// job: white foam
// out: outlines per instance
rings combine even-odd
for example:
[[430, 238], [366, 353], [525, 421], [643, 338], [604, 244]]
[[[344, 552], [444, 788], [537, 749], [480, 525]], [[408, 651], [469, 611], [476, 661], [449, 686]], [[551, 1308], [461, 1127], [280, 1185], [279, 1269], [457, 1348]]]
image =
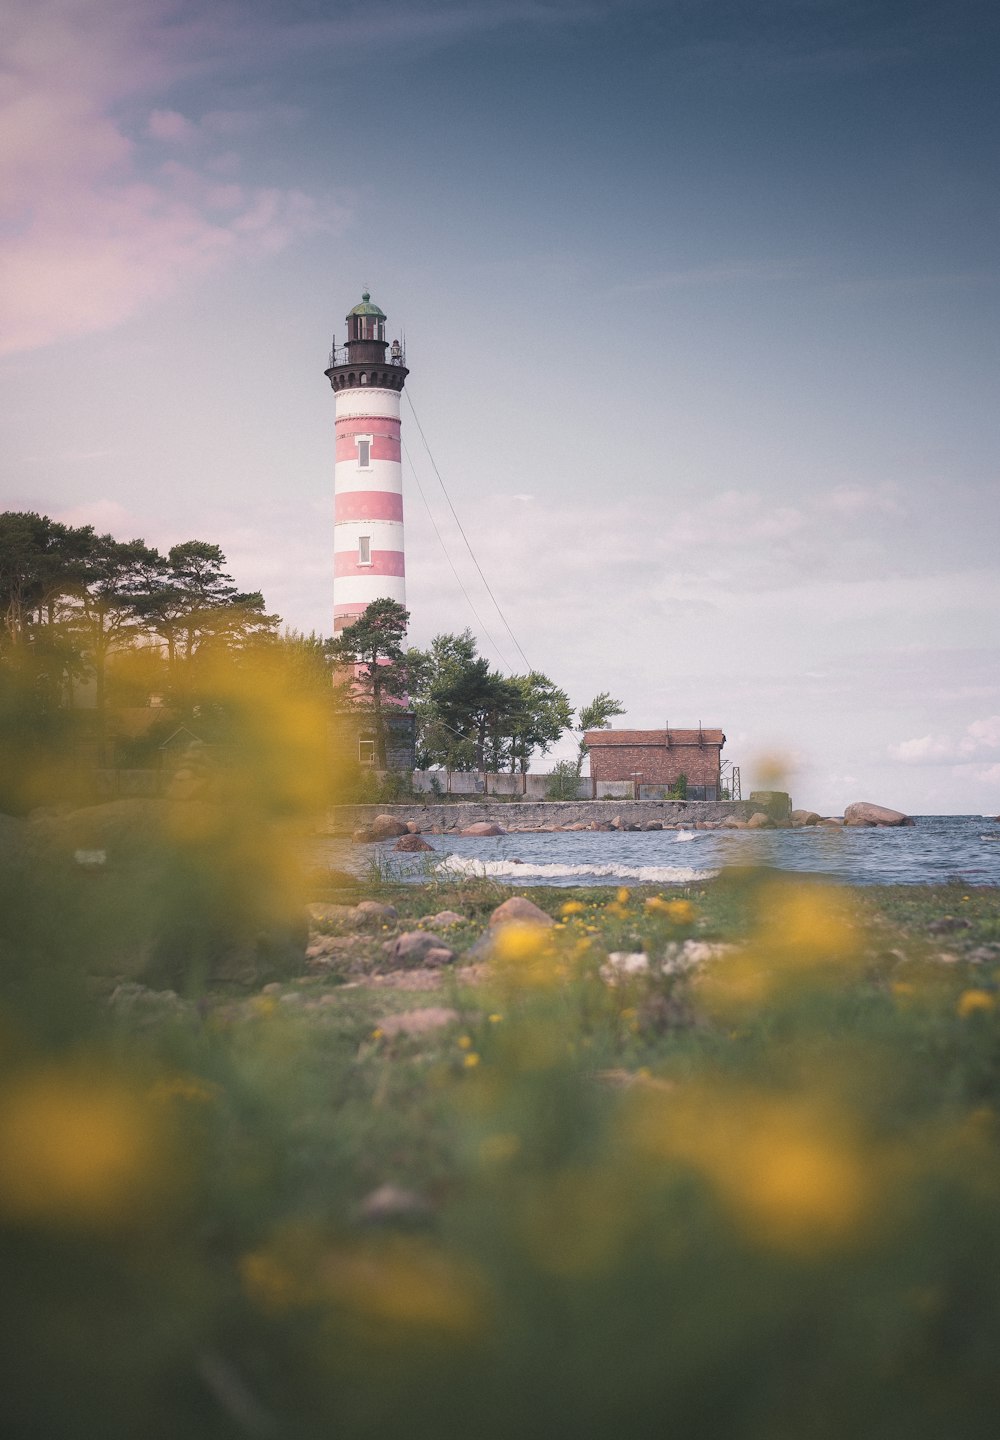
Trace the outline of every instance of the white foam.
[[674, 838], [674, 843], [680, 843], [693, 840], [699, 837], [699, 833], [705, 832], [697, 832], [693, 831], [682, 831], [677, 833]]
[[713, 870], [696, 870], [684, 867], [662, 866], [630, 866], [621, 864], [579, 865], [552, 863], [515, 862], [504, 860], [486, 860], [452, 855], [444, 858], [436, 868], [449, 874], [482, 877], [510, 877], [525, 880], [531, 877], [544, 879], [585, 878], [627, 879], [642, 883], [657, 884], [680, 884], [703, 880], [717, 873]]

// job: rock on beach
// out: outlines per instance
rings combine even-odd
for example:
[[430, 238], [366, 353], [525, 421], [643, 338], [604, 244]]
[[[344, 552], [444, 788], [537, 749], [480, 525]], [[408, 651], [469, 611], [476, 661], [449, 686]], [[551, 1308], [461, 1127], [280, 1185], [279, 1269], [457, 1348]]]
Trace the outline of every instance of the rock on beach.
[[547, 927], [554, 925], [554, 919], [539, 907], [525, 897], [513, 896], [498, 906], [492, 913], [488, 922], [491, 929], [508, 923], [531, 924]]

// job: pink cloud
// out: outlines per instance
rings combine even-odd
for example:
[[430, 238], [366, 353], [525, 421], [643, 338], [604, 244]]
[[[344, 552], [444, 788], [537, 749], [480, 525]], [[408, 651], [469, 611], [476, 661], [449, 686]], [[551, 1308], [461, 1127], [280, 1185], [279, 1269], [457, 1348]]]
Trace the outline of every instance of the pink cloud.
[[132, 108], [148, 99], [144, 135], [166, 145], [186, 145], [208, 134], [177, 111], [155, 104], [172, 82], [203, 62], [199, 22], [170, 0], [15, 0], [8, 26], [0, 117], [0, 262], [6, 281], [0, 301], [0, 354], [26, 350], [115, 325], [184, 284], [233, 259], [271, 254], [318, 228], [341, 229], [348, 212], [334, 201], [322, 204], [299, 190], [219, 184], [211, 152], [192, 165], [169, 161], [145, 170], [142, 149], [115, 114], [126, 99]]
[[190, 142], [198, 135], [197, 127], [185, 116], [174, 110], [153, 110], [149, 117], [147, 132], [150, 138], [169, 144]]

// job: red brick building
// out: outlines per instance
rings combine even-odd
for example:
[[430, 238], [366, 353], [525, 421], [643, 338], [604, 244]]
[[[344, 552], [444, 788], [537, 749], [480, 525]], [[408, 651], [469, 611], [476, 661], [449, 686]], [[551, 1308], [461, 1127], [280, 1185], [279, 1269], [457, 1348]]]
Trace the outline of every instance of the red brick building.
[[717, 800], [720, 792], [721, 751], [726, 739], [721, 729], [672, 730], [648, 731], [603, 729], [586, 732], [584, 737], [590, 753], [590, 770], [595, 786], [604, 781], [632, 781], [637, 795], [648, 787], [667, 788], [675, 786], [682, 775], [686, 777], [688, 799]]

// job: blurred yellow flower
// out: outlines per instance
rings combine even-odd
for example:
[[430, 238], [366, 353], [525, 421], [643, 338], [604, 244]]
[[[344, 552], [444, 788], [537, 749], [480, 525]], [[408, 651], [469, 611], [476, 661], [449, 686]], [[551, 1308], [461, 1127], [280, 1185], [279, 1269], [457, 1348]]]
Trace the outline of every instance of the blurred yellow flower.
[[518, 985], [540, 986], [552, 985], [558, 977], [553, 963], [554, 953], [548, 928], [537, 924], [518, 922], [510, 922], [499, 927], [493, 941], [493, 958], [500, 975]]
[[488, 1022], [491, 1024], [496, 1024], [501, 1023], [504, 1017], [499, 1013], [493, 1013], [488, 1016]]
[[335, 1303], [357, 1319], [387, 1327], [384, 1338], [392, 1340], [394, 1331], [437, 1332], [453, 1339], [476, 1334], [484, 1324], [484, 1287], [481, 1277], [471, 1266], [449, 1257], [424, 1242], [395, 1237], [386, 1243], [327, 1253], [317, 1275], [324, 1299]]
[[689, 924], [694, 920], [696, 913], [695, 908], [689, 900], [683, 899], [677, 899], [667, 900], [662, 897], [648, 897], [644, 902], [644, 907], [648, 913], [662, 915], [674, 923], [681, 924]]
[[195, 1076], [180, 1074], [159, 1079], [151, 1086], [148, 1092], [150, 1099], [160, 1103], [168, 1103], [173, 1100], [182, 1100], [197, 1104], [207, 1104], [219, 1097], [219, 1087], [208, 1083]]
[[506, 962], [516, 962], [535, 959], [545, 947], [545, 930], [541, 925], [518, 922], [510, 922], [499, 927], [493, 942], [493, 954], [496, 959]]
[[757, 755], [752, 770], [759, 788], [774, 790], [784, 786], [789, 776], [790, 766], [790, 759], [779, 751]]
[[474, 1050], [464, 1054], [463, 1063], [466, 1068], [475, 1068], [480, 1062], [480, 1057]]
[[244, 1291], [251, 1302], [263, 1311], [270, 1313], [283, 1313], [315, 1298], [310, 1292], [305, 1291], [290, 1268], [268, 1251], [258, 1251], [243, 1256], [238, 1263], [238, 1270]]
[[763, 887], [760, 893], [757, 944], [771, 954], [792, 961], [814, 962], [850, 956], [856, 952], [858, 944], [857, 936], [847, 916], [844, 898], [831, 887], [812, 883], [777, 881]]
[[639, 1091], [630, 1096], [633, 1106], [631, 1133], [640, 1151], [660, 1159], [689, 1165], [704, 1175], [739, 1225], [762, 1244], [791, 1251], [809, 1251], [851, 1239], [869, 1213], [875, 1181], [870, 1164], [838, 1114], [812, 1101], [742, 1091], [720, 1086], [667, 1094]]
[[467, 1035], [463, 1035], [457, 1038], [457, 1043], [459, 1047], [465, 1050], [471, 1050], [473, 1043], [472, 1039]]
[[963, 1019], [977, 1013], [992, 1011], [995, 1007], [995, 998], [993, 994], [981, 989], [970, 989], [963, 992], [956, 1005], [956, 1013]]
[[16, 1076], [0, 1095], [0, 1211], [15, 1219], [44, 1224], [101, 1228], [129, 1218], [159, 1189], [166, 1176], [166, 1138], [158, 1114], [118, 1079], [69, 1067], [51, 1067]]
[[581, 901], [572, 900], [565, 903], [561, 906], [560, 912], [562, 916], [567, 918], [584, 912], [586, 907]]
[[618, 889], [616, 896], [616, 900], [619, 905], [626, 905], [630, 899], [630, 890], [624, 886]]
[[863, 954], [858, 933], [848, 916], [845, 898], [834, 887], [819, 883], [778, 879], [761, 885], [757, 893], [757, 924], [745, 947], [706, 966], [695, 978], [695, 987], [704, 1003], [725, 1017], [773, 998], [782, 988], [789, 989], [802, 982], [826, 984], [856, 970]]
[[272, 995], [261, 995], [253, 998], [250, 1003], [251, 1008], [255, 1014], [261, 1017], [267, 1017], [273, 1015], [277, 1009], [277, 1002]]
[[521, 1148], [520, 1137], [512, 1133], [497, 1133], [485, 1137], [480, 1143], [478, 1150], [480, 1162], [488, 1165], [501, 1164], [508, 1162], [518, 1154]]

